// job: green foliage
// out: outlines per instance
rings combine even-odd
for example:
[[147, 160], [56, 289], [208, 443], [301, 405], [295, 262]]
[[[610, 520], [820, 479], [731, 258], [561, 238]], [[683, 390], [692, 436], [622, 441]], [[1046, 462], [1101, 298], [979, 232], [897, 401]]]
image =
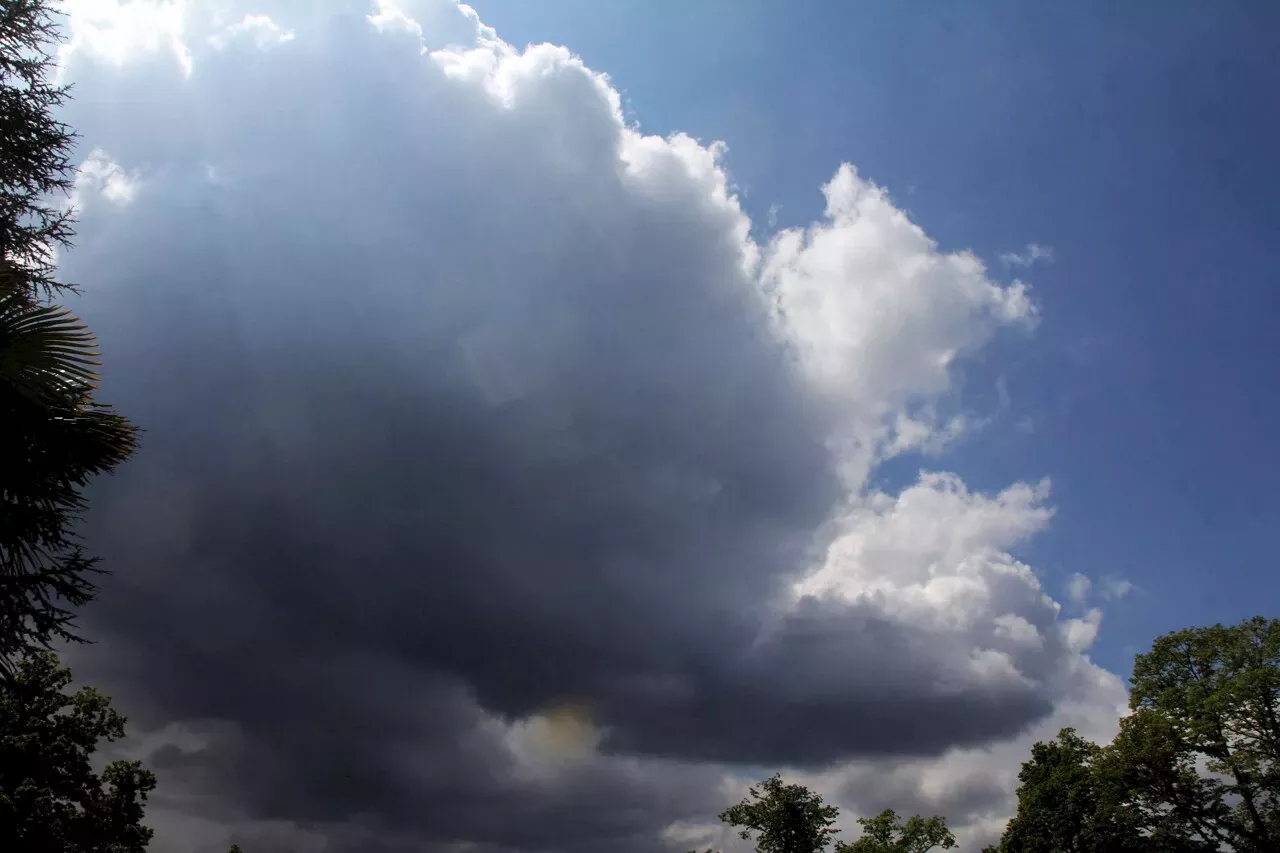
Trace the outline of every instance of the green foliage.
[[[749, 790], [749, 797], [719, 815], [721, 820], [737, 828], [743, 839], [750, 840], [755, 832], [758, 853], [818, 853], [829, 848], [839, 830], [831, 828], [840, 813], [837, 807], [825, 805], [821, 796], [798, 784], [787, 784], [776, 774]], [[836, 843], [836, 849], [841, 853], [922, 853], [936, 847], [952, 848], [956, 843], [943, 818], [912, 816], [904, 824], [893, 810], [887, 809], [876, 816], [857, 820], [863, 827], [863, 836], [850, 844]]]
[[1136, 657], [1132, 678], [1131, 715], [1121, 721], [1121, 730], [1110, 746], [1098, 747], [1065, 728], [1054, 742], [1036, 744], [1021, 772], [1017, 811], [996, 850], [1002, 853], [1101, 853], [1137, 851], [1272, 853], [1280, 848], [1280, 621], [1255, 618], [1237, 625], [1187, 629], [1157, 638], [1150, 652]]
[[[1257, 617], [1231, 627], [1217, 625], [1174, 632], [1157, 639], [1150, 652], [1136, 657], [1131, 682], [1131, 707], [1137, 712], [1116, 741], [1121, 764], [1138, 764], [1143, 772], [1132, 771], [1134, 791], [1155, 802], [1167, 802], [1184, 820], [1212, 838], [1238, 851], [1271, 851], [1280, 848], [1280, 622]], [[1199, 776], [1197, 762], [1222, 779]]]
[[892, 809], [886, 809], [872, 818], [859, 818], [857, 822], [863, 827], [863, 836], [851, 843], [838, 845], [840, 853], [924, 853], [935, 848], [949, 849], [956, 846], [955, 838], [947, 827], [945, 819], [939, 816], [924, 818], [918, 815], [911, 816], [903, 824]]
[[1018, 806], [997, 849], [1003, 853], [1056, 853], [1060, 851], [1139, 851], [1152, 849], [1143, 837], [1119, 788], [1099, 784], [1097, 766], [1103, 748], [1082, 738], [1072, 728], [1064, 728], [1055, 740], [1033, 744], [1031, 757], [1022, 767], [1019, 775]]
[[125, 718], [113, 709], [108, 698], [93, 688], [82, 688], [69, 696], [65, 691], [72, 679], [53, 654], [44, 651], [19, 661], [13, 677], [0, 684], [0, 850], [28, 853], [136, 853], [145, 849], [153, 832], [141, 824], [146, 796], [155, 786], [154, 776], [135, 761], [112, 761], [99, 776], [92, 771], [90, 759], [100, 741], [114, 741], [124, 736]]
[[109, 471], [134, 452], [135, 429], [124, 419], [93, 400], [98, 378], [94, 337], [79, 321], [47, 300], [66, 287], [56, 281], [55, 249], [68, 247], [72, 222], [69, 208], [49, 198], [72, 187], [71, 150], [75, 135], [52, 115], [65, 101], [67, 90], [50, 82], [53, 70], [50, 53], [59, 36], [48, 0], [8, 0], [0, 5], [0, 433], [0, 637], [0, 668], [6, 672], [17, 657], [58, 640], [77, 640], [70, 628], [73, 610], [93, 598], [95, 561], [85, 556], [74, 540], [73, 525], [85, 507], [82, 491], [92, 476]]
[[1224, 804], [1222, 786], [1217, 780], [1201, 776], [1197, 770], [1195, 754], [1189, 750], [1172, 722], [1162, 715], [1144, 709], [1121, 721], [1121, 730], [1111, 745], [1100, 751], [1095, 766], [1095, 778], [1100, 789], [1109, 792], [1112, 800], [1122, 802], [1128, 819], [1140, 829], [1151, 850], [1215, 851], [1224, 843], [1231, 849], [1244, 849], [1227, 844], [1235, 833], [1228, 828], [1231, 810]]
[[779, 775], [775, 775], [749, 789], [749, 797], [728, 809], [719, 816], [721, 820], [737, 828], [742, 838], [748, 840], [756, 833], [758, 853], [817, 853], [826, 849], [838, 831], [830, 828], [835, 822], [839, 812], [837, 807], [824, 805], [822, 797], [797, 784], [785, 784]]

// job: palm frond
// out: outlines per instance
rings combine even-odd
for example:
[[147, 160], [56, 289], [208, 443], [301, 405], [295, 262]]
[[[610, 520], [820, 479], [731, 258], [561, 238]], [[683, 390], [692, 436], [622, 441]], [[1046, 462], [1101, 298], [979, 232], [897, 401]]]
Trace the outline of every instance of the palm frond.
[[97, 387], [99, 362], [96, 340], [88, 328], [65, 308], [33, 301], [27, 294], [15, 288], [3, 287], [0, 291], [0, 384], [37, 402], [48, 403], [58, 400], [81, 400]]

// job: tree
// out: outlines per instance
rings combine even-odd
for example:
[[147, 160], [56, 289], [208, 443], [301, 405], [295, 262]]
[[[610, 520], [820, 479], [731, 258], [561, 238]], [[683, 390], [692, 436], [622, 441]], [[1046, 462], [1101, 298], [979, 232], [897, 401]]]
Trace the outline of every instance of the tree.
[[1230, 843], [1237, 834], [1219, 781], [1199, 775], [1195, 753], [1191, 751], [1173, 723], [1161, 714], [1144, 709], [1121, 721], [1121, 731], [1110, 745], [1100, 751], [1095, 764], [1095, 779], [1101, 790], [1112, 792], [1111, 801], [1121, 801], [1128, 819], [1140, 832], [1149, 849], [1187, 853], [1210, 853], [1221, 848], [1242, 849]]
[[114, 741], [124, 736], [125, 718], [113, 709], [107, 696], [88, 686], [68, 695], [65, 691], [72, 677], [51, 652], [40, 652], [18, 662], [13, 677], [0, 684], [0, 849], [36, 853], [136, 853], [145, 849], [153, 832], [141, 824], [146, 796], [155, 786], [154, 776], [136, 761], [111, 761], [99, 776], [92, 771], [90, 759], [100, 741]]
[[839, 830], [831, 829], [839, 813], [838, 807], [825, 805], [821, 796], [798, 784], [784, 784], [780, 775], [776, 774], [749, 789], [749, 796], [719, 815], [721, 820], [739, 829], [742, 839], [749, 840], [756, 832], [758, 853], [818, 853], [828, 847]]
[[1106, 748], [1087, 742], [1066, 728], [1054, 742], [1036, 744], [1020, 775], [1017, 812], [996, 849], [1002, 853], [1032, 853], [1138, 851], [1272, 853], [1280, 848], [1280, 621], [1256, 618], [1228, 627], [1217, 625], [1174, 632], [1156, 639], [1150, 652], [1136, 656], [1131, 681], [1131, 715], [1121, 721], [1120, 733]]
[[1178, 815], [1201, 836], [1238, 851], [1273, 851], [1280, 847], [1280, 620], [1257, 617], [1229, 627], [1218, 625], [1172, 632], [1157, 639], [1150, 652], [1136, 656], [1131, 681], [1131, 706], [1134, 711], [1116, 742], [1116, 764], [1129, 770], [1128, 782], [1154, 813]]
[[67, 88], [52, 84], [53, 64], [50, 53], [59, 36], [48, 0], [8, 0], [0, 5], [0, 221], [0, 672], [11, 674], [11, 665], [19, 656], [57, 640], [78, 640], [70, 629], [74, 611], [93, 597], [96, 560], [86, 557], [74, 538], [74, 524], [85, 507], [83, 489], [91, 477], [111, 470], [134, 451], [136, 430], [123, 418], [94, 400], [98, 377], [94, 336], [72, 316], [51, 302], [54, 295], [73, 288], [57, 280], [56, 250], [70, 246], [73, 212], [54, 197], [73, 188], [71, 154], [75, 134], [53, 116], [68, 96]]
[[51, 295], [66, 288], [57, 281], [54, 247], [68, 245], [72, 235], [73, 214], [66, 205], [57, 203], [57, 195], [66, 195], [75, 185], [71, 158], [75, 137], [73, 130], [55, 118], [55, 111], [66, 103], [70, 90], [54, 83], [51, 49], [61, 38], [48, 0], [6, 0], [0, 7], [0, 125], [5, 130], [0, 136], [0, 257], [21, 268], [32, 291]]
[[956, 846], [955, 838], [948, 829], [944, 818], [937, 816], [926, 818], [916, 815], [909, 817], [905, 823], [899, 822], [896, 812], [891, 809], [886, 809], [873, 818], [860, 818], [856, 821], [863, 827], [863, 835], [852, 843], [839, 845], [839, 853], [924, 853], [937, 847], [948, 849]]
[[[775, 775], [749, 789], [749, 796], [720, 815], [721, 820], [739, 829], [742, 838], [749, 841], [755, 832], [758, 853], [817, 853], [828, 848], [840, 830], [831, 828], [839, 814], [838, 808], [824, 804], [822, 797], [802, 785], [784, 783], [779, 774]], [[903, 824], [893, 810], [887, 808], [875, 817], [858, 819], [863, 828], [863, 836], [850, 844], [836, 843], [838, 853], [921, 853], [937, 847], [950, 848], [955, 846], [955, 839], [948, 830], [944, 818], [912, 816]]]
[[1096, 765], [1102, 750], [1100, 746], [1079, 736], [1072, 728], [1063, 728], [1055, 740], [1033, 744], [1031, 757], [1020, 769], [1017, 812], [1008, 824], [999, 845], [987, 850], [1008, 853], [1105, 853], [1150, 850], [1116, 786], [1100, 784]]

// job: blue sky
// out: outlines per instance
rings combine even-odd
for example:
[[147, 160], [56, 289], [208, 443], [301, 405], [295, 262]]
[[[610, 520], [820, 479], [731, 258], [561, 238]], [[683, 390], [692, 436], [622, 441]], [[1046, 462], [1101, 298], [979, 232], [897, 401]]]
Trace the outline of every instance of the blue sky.
[[[1109, 668], [1125, 670], [1135, 650], [1169, 629], [1277, 612], [1280, 588], [1273, 580], [1280, 543], [1280, 496], [1268, 475], [1280, 470], [1280, 287], [1280, 161], [1280, 55], [1272, 49], [1280, 8], [1262, 3], [780, 2], [688, 3], [491, 0], [480, 4], [483, 17], [513, 43], [548, 41], [572, 45], [591, 66], [607, 70], [646, 132], [680, 131], [729, 143], [726, 162], [758, 224], [776, 204], [779, 225], [804, 224], [821, 211], [820, 185], [834, 163], [847, 159], [888, 191], [945, 248], [971, 247], [1001, 274], [1020, 274], [1032, 283], [1043, 319], [1031, 340], [1003, 341], [1000, 356], [967, 368], [965, 398], [995, 408], [995, 381], [1004, 377], [1011, 410], [948, 453], [945, 463], [977, 488], [1050, 475], [1057, 513], [1049, 532], [1031, 541], [1027, 553], [1053, 585], [1075, 572], [1128, 578], [1142, 591], [1111, 608], [1094, 654]], [[1031, 243], [1052, 247], [1053, 263], [1003, 271], [996, 258]], [[1029, 435], [1015, 427], [1024, 417], [1034, 426]]]
[[151, 810], [159, 853], [325, 848], [339, 853], [420, 849], [619, 851], [741, 849], [714, 817], [756, 776], [781, 769], [840, 805], [845, 823], [880, 810], [945, 815], [967, 850], [999, 837], [1030, 745], [1068, 725], [1101, 742], [1117, 731], [1131, 656], [1166, 630], [1275, 612], [1277, 375], [1277, 102], [1279, 9], [1258, 4], [670, 2], [655, 0], [347, 0], [64, 0], [71, 15], [62, 71], [76, 90], [66, 118], [81, 132], [77, 246], [60, 261], [105, 352], [104, 395], [146, 430], [138, 456], [95, 488], [85, 541], [113, 572], [84, 622], [96, 645], [72, 652], [77, 675], [110, 691], [134, 724], [136, 754], [164, 769], [165, 798]]

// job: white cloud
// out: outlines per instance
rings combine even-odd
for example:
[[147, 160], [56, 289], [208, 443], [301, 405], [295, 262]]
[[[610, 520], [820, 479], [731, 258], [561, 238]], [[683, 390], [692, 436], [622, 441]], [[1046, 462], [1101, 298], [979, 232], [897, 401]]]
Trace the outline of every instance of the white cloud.
[[368, 20], [380, 31], [391, 30], [402, 30], [414, 34], [421, 39], [423, 33], [422, 28], [395, 0], [375, 0], [376, 10], [368, 16]]
[[90, 55], [116, 66], [121, 66], [140, 55], [167, 51], [177, 60], [185, 73], [190, 74], [192, 67], [192, 56], [185, 39], [186, 23], [186, 4], [180, 0], [61, 0], [60, 6], [69, 23], [66, 42], [60, 51], [64, 67], [70, 54], [77, 52]]
[[114, 206], [122, 207], [131, 203], [137, 194], [140, 176], [135, 172], [128, 172], [101, 150], [95, 148], [79, 167], [70, 202], [73, 208], [81, 211], [88, 196], [96, 194]]
[[872, 598], [903, 622], [969, 630], [1009, 612], [1032, 611], [1033, 623], [1051, 623], [1057, 612], [1030, 568], [1007, 557], [1008, 550], [1046, 526], [1053, 512], [1044, 506], [1049, 484], [1015, 484], [994, 498], [972, 493], [952, 474], [925, 473], [917, 483], [896, 496], [876, 492], [859, 501], [841, 522], [841, 534], [834, 540], [821, 567], [797, 585], [799, 595], [836, 595], [850, 601]]
[[1094, 592], [1105, 601], [1118, 601], [1133, 592], [1135, 588], [1131, 582], [1125, 579], [1109, 575], [1102, 577], [1096, 585], [1089, 577], [1079, 573], [1075, 573], [1069, 578], [1065, 587], [1065, 591], [1069, 600], [1078, 605], [1084, 605]]
[[[836, 438], [844, 444], [850, 481], [860, 485], [873, 464], [879, 444], [886, 439], [888, 423], [915, 401], [940, 397], [950, 389], [953, 362], [983, 346], [1001, 325], [1033, 323], [1036, 311], [1023, 284], [1003, 286], [990, 280], [981, 261], [970, 252], [943, 253], [925, 232], [892, 203], [885, 191], [859, 176], [854, 166], [845, 163], [823, 189], [826, 199], [826, 219], [806, 229], [788, 229], [775, 236], [765, 251], [762, 283], [776, 301], [777, 323], [794, 343], [810, 379], [842, 409], [848, 432]], [[924, 443], [919, 422], [907, 425], [907, 447]], [[902, 448], [894, 438], [890, 450]]]
[[1102, 579], [1101, 583], [1102, 595], [1106, 600], [1113, 601], [1121, 599], [1133, 592], [1135, 588], [1131, 581], [1124, 579], [1111, 576], [1107, 576]]
[[238, 39], [247, 39], [261, 49], [291, 41], [295, 38], [296, 34], [291, 30], [284, 29], [273, 21], [269, 16], [246, 14], [240, 22], [228, 26], [208, 37], [209, 43], [220, 50]]
[[940, 420], [933, 406], [924, 406], [914, 415], [899, 412], [882, 445], [880, 452], [885, 460], [909, 451], [917, 451], [928, 456], [940, 456], [952, 445], [966, 435], [982, 428], [989, 423], [986, 419], [978, 420], [962, 414], [953, 416], [944, 422]]
[[1077, 604], [1083, 604], [1087, 600], [1092, 587], [1092, 580], [1085, 575], [1080, 573], [1074, 573], [1068, 580], [1065, 589], [1067, 595], [1070, 601]]
[[[86, 121], [84, 132], [126, 163], [147, 163], [147, 193], [138, 193], [139, 177], [96, 149], [80, 170], [84, 188], [112, 203], [110, 210], [89, 209], [82, 231], [103, 253], [85, 258], [127, 281], [157, 240], [177, 239], [185, 226], [148, 207], [152, 187], [209, 209], [223, 247], [217, 307], [247, 341], [257, 341], [264, 278], [282, 304], [363, 307], [382, 300], [394, 317], [384, 345], [417, 354], [421, 340], [447, 339], [494, 410], [508, 413], [550, 380], [591, 315], [573, 312], [575, 303], [604, 288], [668, 288], [711, 293], [697, 308], [769, 312], [772, 333], [792, 351], [838, 452], [847, 496], [818, 538], [826, 544], [811, 572], [796, 583], [787, 608], [806, 597], [869, 611], [920, 640], [913, 654], [955, 678], [948, 690], [1017, 683], [1055, 704], [1035, 733], [1073, 723], [1104, 738], [1123, 699], [1123, 686], [1086, 657], [1101, 625], [1098, 610], [1068, 621], [1015, 550], [1052, 520], [1048, 483], [1017, 483], [992, 495], [973, 492], [954, 474], [927, 472], [897, 494], [867, 487], [877, 462], [912, 450], [936, 455], [982, 421], [945, 411], [954, 394], [953, 368], [1004, 328], [1034, 326], [1037, 311], [1024, 284], [1003, 285], [968, 251], [944, 251], [880, 189], [845, 163], [823, 188], [827, 205], [821, 221], [756, 242], [722, 165], [728, 149], [684, 136], [647, 137], [625, 123], [616, 89], [565, 49], [544, 44], [521, 51], [505, 43], [469, 7], [431, 0], [378, 1], [363, 32], [331, 48], [353, 71], [301, 64], [317, 32], [314, 4], [275, 4], [271, 14], [226, 3], [217, 14], [182, 3], [68, 0], [72, 36], [65, 60], [84, 63], [79, 95], [100, 106], [110, 102], [106, 73], [147, 55], [173, 56], [186, 88], [162, 89], [163, 111], [121, 99], [119, 120]], [[956, 823], [974, 839], [997, 825], [1031, 733], [1001, 743], [949, 751], [935, 759], [852, 762], [814, 779], [859, 810], [914, 801], [944, 810], [977, 788], [990, 795]], [[501, 725], [501, 739], [527, 778], [554, 776], [594, 755], [600, 734], [589, 718], [551, 711]], [[306, 248], [362, 274], [359, 294], [326, 291], [313, 274]], [[294, 39], [299, 50], [254, 52], [255, 70], [242, 71], [222, 48], [243, 37], [262, 47]], [[281, 420], [259, 411], [264, 441], [307, 442], [308, 425]], [[127, 293], [97, 307], [123, 330], [133, 321]], [[1051, 259], [1051, 250], [1035, 245], [1000, 260], [1014, 267]], [[677, 470], [667, 487], [714, 492], [720, 485]], [[396, 128], [385, 151], [370, 151], [365, 122]], [[623, 273], [639, 259], [653, 260], [660, 275], [641, 283]], [[668, 832], [673, 841], [706, 837], [706, 827], [684, 821]], [[265, 68], [297, 91], [248, 86]], [[1083, 604], [1091, 584], [1080, 574], [1067, 586], [1069, 599]], [[1131, 588], [1119, 580], [1102, 582], [1103, 595], [1117, 599]], [[316, 81], [353, 85], [343, 100]], [[96, 239], [105, 234], [133, 235], [136, 244]], [[558, 433], [562, 422], [548, 416], [546, 433]], [[266, 258], [267, 276], [247, 258]], [[313, 313], [292, 320], [305, 329]], [[241, 250], [255, 239], [258, 256]], [[280, 117], [282, 102], [298, 112]]]
[[1054, 255], [1051, 247], [1029, 242], [1022, 252], [1009, 252], [1003, 253], [998, 257], [1006, 267], [1029, 267], [1037, 263], [1052, 263]]
[[1083, 617], [1067, 620], [1060, 626], [1068, 648], [1073, 651], [1083, 653], [1095, 642], [1100, 627], [1102, 615], [1100, 609], [1094, 608], [1087, 611]]

